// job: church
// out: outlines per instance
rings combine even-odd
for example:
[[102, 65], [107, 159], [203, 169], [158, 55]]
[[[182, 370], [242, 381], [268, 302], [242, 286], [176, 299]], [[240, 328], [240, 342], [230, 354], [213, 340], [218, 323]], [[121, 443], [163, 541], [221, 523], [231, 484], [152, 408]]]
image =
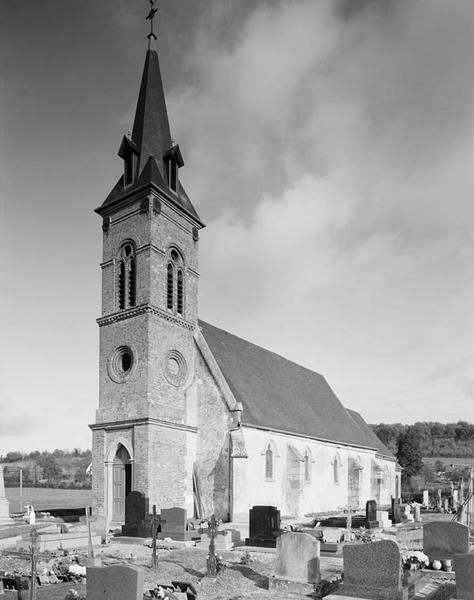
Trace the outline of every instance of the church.
[[180, 147], [171, 136], [157, 51], [152, 48], [150, 38], [141, 81], [132, 132], [122, 138], [118, 154], [122, 162], [122, 175], [101, 206], [95, 210], [102, 219], [103, 244], [102, 271], [102, 313], [98, 320], [100, 336], [99, 404], [95, 424], [90, 425], [93, 437], [93, 514], [107, 518], [108, 523], [123, 524], [126, 495], [133, 490], [141, 491], [158, 510], [175, 506], [186, 508], [189, 517], [215, 515], [225, 520], [245, 519], [252, 505], [276, 505], [284, 517], [335, 511], [344, 507], [363, 508], [369, 498], [384, 506], [400, 494], [400, 466], [358, 413], [344, 407], [321, 375], [199, 319], [198, 308], [199, 270], [199, 241], [204, 225], [179, 179], [184, 163]]

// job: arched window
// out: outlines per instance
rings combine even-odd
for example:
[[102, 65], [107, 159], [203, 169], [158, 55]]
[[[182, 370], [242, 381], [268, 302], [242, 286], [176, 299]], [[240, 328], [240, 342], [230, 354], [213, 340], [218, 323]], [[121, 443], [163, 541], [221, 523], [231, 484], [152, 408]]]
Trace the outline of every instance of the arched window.
[[309, 482], [311, 479], [311, 456], [309, 452], [309, 450], [306, 450], [304, 457], [304, 478], [305, 482]]
[[118, 308], [121, 310], [136, 306], [136, 262], [134, 245], [130, 242], [125, 242], [121, 247], [119, 253], [117, 267], [117, 300]]
[[333, 467], [333, 482], [336, 484], [340, 483], [339, 482], [339, 467], [341, 466], [341, 462], [338, 454], [335, 455], [332, 465]]
[[268, 479], [272, 479], [273, 477], [273, 452], [270, 444], [268, 444], [268, 446], [265, 452], [265, 478]]
[[184, 262], [182, 256], [174, 247], [170, 252], [167, 266], [166, 285], [167, 308], [175, 313], [183, 316], [184, 310]]

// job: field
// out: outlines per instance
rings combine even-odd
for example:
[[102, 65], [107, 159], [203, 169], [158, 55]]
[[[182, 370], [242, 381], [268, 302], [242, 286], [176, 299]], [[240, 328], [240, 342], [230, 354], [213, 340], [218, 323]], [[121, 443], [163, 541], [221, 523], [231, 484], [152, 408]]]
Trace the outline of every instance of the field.
[[474, 467], [474, 458], [464, 457], [459, 458], [457, 457], [423, 457], [423, 463], [432, 466], [439, 460], [442, 463], [447, 467], [453, 465], [461, 468], [470, 466]]
[[24, 512], [24, 508], [26, 504], [32, 504], [35, 510], [45, 511], [49, 509], [60, 508], [72, 508], [90, 506], [91, 504], [92, 494], [91, 490], [56, 489], [50, 488], [32, 488], [28, 487], [23, 489], [22, 500], [23, 507], [20, 507], [20, 492], [19, 488], [5, 488], [6, 496], [10, 504], [10, 513]]

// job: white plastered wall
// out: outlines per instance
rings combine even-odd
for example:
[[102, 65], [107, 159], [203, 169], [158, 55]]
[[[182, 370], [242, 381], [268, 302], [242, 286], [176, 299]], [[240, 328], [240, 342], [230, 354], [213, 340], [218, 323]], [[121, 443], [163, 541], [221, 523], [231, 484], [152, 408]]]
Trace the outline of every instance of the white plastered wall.
[[[388, 505], [395, 492], [395, 463], [376, 455], [374, 450], [340, 445], [330, 442], [318, 441], [292, 435], [262, 430], [243, 425], [245, 443], [249, 458], [234, 459], [233, 478], [234, 518], [242, 518], [253, 505], [273, 505], [280, 509], [282, 516], [295, 514], [295, 504], [291, 507], [288, 501], [287, 457], [289, 451], [303, 458], [307, 452], [310, 457], [310, 473], [309, 482], [304, 479], [304, 462], [301, 461], [296, 507], [298, 516], [318, 512], [337, 511], [348, 504], [348, 461], [350, 457], [356, 459], [360, 467], [360, 479], [359, 508], [364, 509], [366, 500], [372, 499], [371, 490], [371, 470], [374, 462], [385, 472], [381, 487], [380, 505]], [[267, 480], [265, 472], [265, 451], [270, 443], [274, 457], [273, 477]], [[333, 466], [337, 457], [338, 467]], [[337, 481], [335, 481], [335, 471], [337, 471]]]

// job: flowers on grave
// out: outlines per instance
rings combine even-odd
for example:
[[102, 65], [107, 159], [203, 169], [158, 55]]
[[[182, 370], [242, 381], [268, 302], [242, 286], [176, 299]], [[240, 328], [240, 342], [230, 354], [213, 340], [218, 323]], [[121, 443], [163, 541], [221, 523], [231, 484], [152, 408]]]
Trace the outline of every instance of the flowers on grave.
[[216, 574], [217, 574], [223, 570], [226, 566], [226, 564], [222, 556], [216, 555], [213, 557], [210, 555], [207, 556], [206, 561], [209, 573], [210, 572], [212, 572], [212, 566], [211, 564], [212, 560], [215, 560], [215, 570]]
[[83, 594], [74, 589], [69, 589], [64, 599], [65, 600], [86, 600], [86, 596]]
[[403, 568], [409, 570], [416, 570], [420, 569], [425, 568], [429, 565], [429, 560], [428, 556], [421, 551], [409, 551], [407, 550], [402, 552], [402, 560]]
[[360, 541], [364, 543], [370, 543], [374, 541], [375, 541], [375, 536], [371, 531], [366, 529], [362, 527], [359, 528], [354, 530], [353, 531], [354, 539], [358, 541]]
[[86, 566], [82, 566], [78, 564], [71, 564], [69, 567], [68, 572], [77, 577], [86, 577]]

